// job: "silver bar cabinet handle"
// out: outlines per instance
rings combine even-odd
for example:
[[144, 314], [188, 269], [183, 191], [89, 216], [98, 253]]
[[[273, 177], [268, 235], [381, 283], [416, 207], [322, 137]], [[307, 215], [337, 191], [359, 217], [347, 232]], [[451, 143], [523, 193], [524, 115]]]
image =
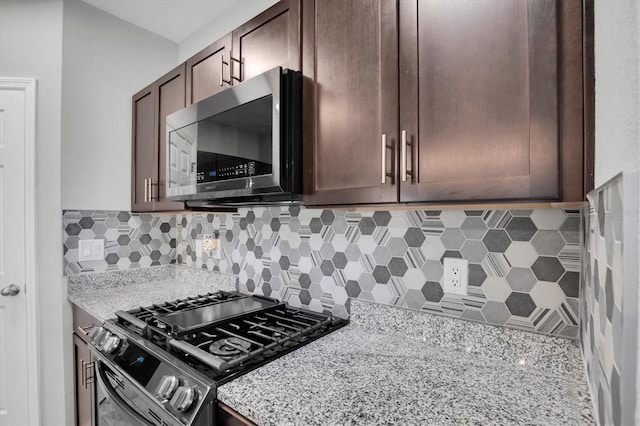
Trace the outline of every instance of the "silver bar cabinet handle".
[[386, 134], [382, 134], [381, 141], [381, 159], [382, 157], [381, 164], [381, 183], [384, 184], [386, 183], [386, 160], [387, 140], [387, 136]]
[[[232, 70], [231, 65], [232, 67], [232, 61], [227, 63], [224, 59], [224, 54], [222, 54], [221, 57], [221, 71], [220, 86], [224, 86], [223, 85], [225, 82], [228, 86], [232, 84]], [[227, 65], [230, 67], [230, 79], [225, 81], [224, 76], [224, 66]]]
[[146, 204], [148, 197], [148, 188], [147, 183], [148, 179], [144, 179], [144, 201]]
[[224, 76], [223, 78], [224, 72], [224, 55], [221, 55], [221, 61], [220, 80], [220, 87], [223, 87], [224, 83]]
[[[401, 178], [402, 182], [406, 182], [408, 180], [407, 176], [411, 176], [411, 181], [414, 182], [416, 181], [416, 175], [415, 154], [414, 149], [418, 149], [415, 145], [416, 142], [409, 138], [406, 130], [401, 130]], [[407, 147], [410, 147], [411, 151], [412, 158], [411, 165], [411, 170], [407, 170], [408, 160]]]
[[402, 182], [407, 182], [407, 131], [402, 129], [401, 134], [401, 178]]
[[[243, 78], [244, 58], [236, 59], [233, 56], [233, 52], [231, 52], [230, 61], [230, 80], [235, 80], [239, 82], [242, 82]], [[235, 77], [234, 70], [234, 65], [233, 67], [234, 62], [237, 62], [239, 66], [239, 77]]]
[[148, 201], [150, 202], [153, 200], [152, 187], [153, 183], [152, 182], [152, 178], [149, 178], [148, 180], [148, 184], [149, 188], [148, 191], [149, 197]]
[[82, 386], [86, 389], [86, 378], [85, 380], [86, 373], [85, 362], [82, 358], [81, 361], [81, 382]]

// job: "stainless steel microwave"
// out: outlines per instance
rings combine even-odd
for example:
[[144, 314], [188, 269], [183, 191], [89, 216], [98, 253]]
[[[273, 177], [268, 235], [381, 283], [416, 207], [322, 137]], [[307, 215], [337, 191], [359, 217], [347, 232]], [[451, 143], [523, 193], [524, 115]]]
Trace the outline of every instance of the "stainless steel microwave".
[[185, 201], [189, 207], [203, 207], [219, 205], [243, 205], [300, 202], [302, 198], [301, 79], [300, 73], [278, 67], [241, 83], [167, 116], [166, 125], [167, 139], [167, 198], [176, 201]]

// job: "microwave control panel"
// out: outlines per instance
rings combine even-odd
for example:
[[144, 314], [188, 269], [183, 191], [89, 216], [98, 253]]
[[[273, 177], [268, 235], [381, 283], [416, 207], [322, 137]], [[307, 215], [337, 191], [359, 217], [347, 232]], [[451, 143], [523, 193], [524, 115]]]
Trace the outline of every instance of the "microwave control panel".
[[229, 156], [220, 154], [202, 153], [199, 152], [196, 176], [196, 183], [203, 183], [245, 178], [256, 176], [271, 174], [272, 170], [271, 164], [254, 160], [238, 157]]
[[213, 180], [222, 180], [226, 179], [248, 177], [256, 175], [256, 162], [250, 162], [233, 166], [222, 167], [218, 169], [210, 169], [206, 171], [197, 171], [197, 183], [212, 181]]

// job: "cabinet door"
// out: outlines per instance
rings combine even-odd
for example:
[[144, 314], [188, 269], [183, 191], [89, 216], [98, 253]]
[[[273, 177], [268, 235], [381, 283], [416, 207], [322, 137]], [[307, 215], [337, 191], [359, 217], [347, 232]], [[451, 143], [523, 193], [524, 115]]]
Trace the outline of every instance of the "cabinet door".
[[238, 60], [233, 62], [232, 67], [234, 82], [243, 81], [278, 66], [300, 71], [300, 0], [283, 0], [233, 31], [233, 57]]
[[76, 419], [75, 424], [78, 426], [91, 426], [92, 422], [92, 407], [90, 377], [86, 377], [89, 373], [90, 369], [87, 365], [90, 361], [90, 352], [86, 343], [74, 333], [73, 335], [75, 374], [75, 409]]
[[305, 146], [305, 204], [317, 205], [397, 202], [398, 194], [396, 156], [398, 137], [397, 5], [395, 1], [377, 0], [308, 0], [303, 3], [303, 72], [305, 76], [304, 92], [304, 140], [309, 146]]
[[153, 201], [149, 193], [150, 189], [149, 180], [155, 178], [156, 167], [154, 163], [155, 159], [155, 151], [157, 144], [157, 137], [156, 130], [157, 126], [156, 111], [156, 94], [153, 84], [134, 95], [132, 101], [133, 106], [132, 127], [132, 211], [137, 212], [153, 211]]
[[186, 61], [187, 104], [190, 105], [208, 97], [225, 89], [230, 86], [230, 58], [231, 34], [230, 34], [212, 44]]
[[163, 211], [172, 210], [184, 210], [184, 203], [180, 202], [172, 202], [166, 198], [167, 180], [167, 152], [168, 148], [166, 142], [166, 116], [185, 107], [185, 92], [186, 88], [185, 79], [185, 64], [182, 64], [164, 76], [156, 82], [157, 88], [157, 112], [159, 127], [157, 131], [158, 137], [157, 162], [156, 185], [153, 187], [155, 200], [154, 209]]
[[559, 128], [559, 71], [558, 2], [554, 0], [442, 0], [438, 1], [400, 0], [400, 128], [407, 131], [407, 170], [413, 173], [401, 185], [401, 201], [522, 199], [555, 200], [560, 199]]

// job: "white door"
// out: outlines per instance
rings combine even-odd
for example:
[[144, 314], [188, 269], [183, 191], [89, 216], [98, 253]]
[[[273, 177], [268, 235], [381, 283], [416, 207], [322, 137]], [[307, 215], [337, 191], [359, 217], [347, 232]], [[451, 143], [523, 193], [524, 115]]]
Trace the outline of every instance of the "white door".
[[35, 94], [35, 81], [24, 79], [0, 79], [0, 426], [32, 424], [38, 421], [33, 416], [33, 404], [39, 402], [32, 400], [33, 393], [30, 388], [35, 383], [37, 388], [37, 372], [29, 368], [34, 357], [30, 346], [34, 343], [31, 313], [34, 307], [30, 292], [35, 292], [35, 275], [30, 268], [34, 268], [33, 249], [27, 246], [26, 241], [32, 240], [31, 221], [34, 216], [33, 190], [33, 179], [27, 173], [33, 173], [33, 154]]

